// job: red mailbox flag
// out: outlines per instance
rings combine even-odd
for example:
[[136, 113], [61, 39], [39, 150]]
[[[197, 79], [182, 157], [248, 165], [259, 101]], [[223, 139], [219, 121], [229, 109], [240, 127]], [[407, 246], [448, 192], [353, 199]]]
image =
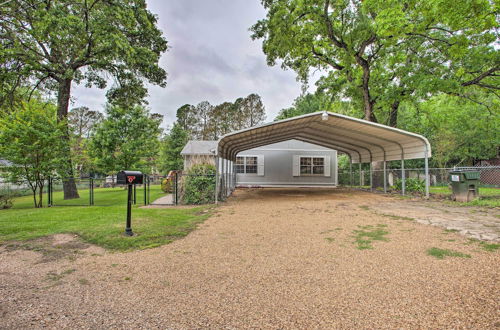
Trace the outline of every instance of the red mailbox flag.
[[134, 176], [127, 176], [128, 182], [131, 183], [135, 180], [136, 177]]

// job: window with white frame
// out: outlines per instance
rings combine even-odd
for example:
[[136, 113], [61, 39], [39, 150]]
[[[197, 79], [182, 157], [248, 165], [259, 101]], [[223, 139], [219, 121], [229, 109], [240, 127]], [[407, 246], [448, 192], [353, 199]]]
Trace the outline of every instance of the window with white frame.
[[300, 157], [300, 175], [324, 175], [325, 173], [325, 162], [323, 157]]
[[257, 169], [258, 161], [256, 156], [241, 156], [243, 157], [238, 157], [236, 158], [235, 169], [236, 173], [245, 174], [257, 174]]

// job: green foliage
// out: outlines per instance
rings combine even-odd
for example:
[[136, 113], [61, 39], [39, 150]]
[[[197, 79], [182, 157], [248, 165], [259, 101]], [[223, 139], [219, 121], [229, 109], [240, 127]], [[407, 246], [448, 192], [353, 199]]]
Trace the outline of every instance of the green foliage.
[[495, 3], [487, 0], [473, 0], [466, 3], [435, 0], [415, 3], [409, 2], [378, 0], [357, 1], [331, 0], [303, 1], [298, 0], [262, 1], [268, 15], [251, 27], [253, 39], [263, 39], [263, 50], [270, 66], [282, 62], [282, 67], [294, 70], [302, 81], [307, 82], [313, 70], [325, 72], [317, 83], [318, 87], [333, 99], [348, 99], [356, 107], [364, 110], [364, 119], [397, 125], [399, 106], [403, 103], [427, 98], [436, 93], [443, 92], [467, 97], [470, 90], [481, 89], [493, 94], [498, 87], [499, 53], [496, 49], [498, 23], [496, 19]]
[[350, 163], [349, 156], [344, 154], [340, 154], [337, 159], [338, 161], [338, 170], [341, 171], [348, 171], [350, 167]]
[[294, 100], [292, 107], [282, 109], [275, 120], [279, 120], [293, 117], [305, 114], [322, 111], [329, 111], [343, 114], [357, 117], [362, 116], [362, 112], [356, 110], [351, 103], [342, 101], [333, 101], [328, 95], [328, 94], [318, 89], [314, 94], [308, 93], [301, 95]]
[[85, 82], [87, 86], [105, 88], [109, 75], [113, 76], [118, 83], [108, 94], [115, 99], [142, 100], [146, 94], [142, 80], [163, 86], [166, 79], [166, 72], [158, 64], [160, 56], [167, 48], [167, 43], [156, 25], [157, 17], [147, 9], [145, 1], [141, 0], [117, 1], [112, 2], [106, 1], [62, 0], [31, 3], [26, 3], [21, 11], [17, 1], [9, 1], [2, 5], [2, 17], [0, 27], [3, 32], [1, 41], [3, 46], [0, 52], [0, 81], [10, 84], [13, 76], [21, 81], [35, 80], [38, 88], [50, 88], [58, 93], [58, 98], [65, 101], [59, 104], [59, 111], [65, 115], [69, 98], [68, 81]]
[[91, 158], [89, 154], [89, 139], [97, 125], [103, 120], [103, 114], [97, 111], [93, 111], [86, 107], [78, 107], [80, 108], [75, 108], [70, 111], [68, 116], [68, 120], [70, 135], [71, 152], [73, 163], [79, 176], [84, 176], [90, 174], [94, 168], [93, 160]]
[[495, 97], [486, 97], [476, 93], [479, 97], [483, 97], [483, 104], [487, 104], [490, 110], [484, 111], [484, 106], [463, 98], [458, 98], [444, 94], [433, 97], [426, 101], [413, 105], [407, 104], [401, 118], [401, 128], [420, 133], [428, 138], [432, 146], [431, 166], [442, 167], [472, 165], [472, 161], [476, 159], [489, 159], [496, 156], [500, 142], [500, 110], [500, 100]]
[[263, 122], [265, 118], [265, 108], [259, 95], [253, 93], [244, 98], [239, 98], [234, 102], [224, 102], [216, 106], [211, 105], [208, 101], [203, 101], [195, 106], [187, 104], [180, 107], [177, 111], [177, 122], [188, 134], [189, 138], [201, 140], [216, 140], [229, 132], [254, 126]]
[[[166, 72], [159, 64], [160, 55], [167, 50], [167, 43], [160, 30], [156, 27], [157, 17], [148, 10], [144, 0], [111, 1], [61, 0], [55, 1], [47, 1], [27, 2], [21, 5], [18, 1], [10, 1], [2, 3], [0, 26], [0, 103], [9, 104], [8, 99], [13, 100], [20, 91], [26, 92], [25, 97], [35, 89], [57, 95], [57, 117], [62, 122], [66, 122], [71, 95], [71, 85], [83, 83], [88, 87], [105, 88], [110, 77], [116, 83], [108, 91], [107, 95], [110, 102], [121, 105], [139, 104], [143, 102], [147, 94], [144, 82], [165, 86]], [[66, 177], [73, 177], [74, 173], [69, 144], [71, 140], [66, 127], [61, 138], [65, 143]], [[66, 193], [64, 198], [79, 198], [74, 182], [70, 180], [64, 187]]]
[[15, 195], [7, 191], [0, 191], [0, 210], [4, 209], [8, 209], [12, 207], [13, 203], [13, 198], [14, 200]]
[[160, 149], [160, 155], [158, 163], [158, 167], [161, 172], [166, 173], [172, 170], [181, 170], [183, 167], [183, 159], [180, 153], [188, 141], [188, 134], [182, 127], [179, 123], [175, 123], [169, 133], [165, 136], [161, 142]]
[[[420, 193], [424, 193], [425, 191], [425, 181], [417, 178], [406, 178], [405, 181], [405, 191], [409, 193], [415, 192]], [[399, 191], [402, 191], [402, 180], [400, 179], [396, 179], [392, 188]]]
[[216, 183], [215, 176], [216, 171], [215, 166], [207, 164], [196, 164], [198, 165], [193, 165], [183, 177], [183, 193], [182, 200], [184, 204], [204, 204], [213, 203], [215, 199], [215, 187]]
[[158, 115], [149, 113], [148, 110], [141, 106], [122, 107], [115, 105], [108, 105], [106, 109], [106, 117], [96, 128], [90, 142], [90, 154], [94, 157], [97, 168], [101, 171], [108, 174], [113, 174], [120, 170], [139, 170], [150, 174], [152, 167], [155, 163], [159, 147], [158, 139], [161, 132], [160, 126], [162, 117]]
[[447, 249], [442, 249], [433, 247], [433, 248], [428, 249], [427, 252], [428, 255], [436, 257], [438, 259], [443, 259], [448, 256], [451, 257], [471, 258], [470, 254], [466, 254], [459, 252]]
[[172, 193], [173, 191], [173, 185], [172, 180], [167, 179], [163, 179], [161, 182], [161, 190], [166, 193]]
[[27, 182], [33, 193], [35, 207], [42, 207], [42, 192], [46, 179], [64, 170], [63, 157], [64, 143], [62, 137], [64, 133], [64, 123], [58, 123], [56, 119], [55, 107], [51, 104], [46, 104], [35, 98], [29, 102], [19, 103], [15, 111], [0, 117], [0, 154], [13, 164], [2, 169], [4, 175], [10, 182]]

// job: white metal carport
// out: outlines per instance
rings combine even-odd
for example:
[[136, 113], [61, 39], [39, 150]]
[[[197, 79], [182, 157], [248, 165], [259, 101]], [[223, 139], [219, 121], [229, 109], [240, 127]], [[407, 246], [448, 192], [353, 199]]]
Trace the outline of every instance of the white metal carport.
[[[384, 175], [384, 191], [387, 192], [386, 161], [401, 160], [402, 176], [402, 193], [405, 193], [404, 161], [411, 159], [425, 159], [425, 167], [426, 197], [429, 197], [429, 186], [428, 159], [431, 155], [431, 148], [429, 142], [424, 136], [388, 126], [339, 114], [324, 111], [304, 115], [265, 124], [234, 132], [224, 136], [219, 140], [216, 153], [217, 159], [217, 197], [221, 188], [228, 195], [235, 186], [235, 178], [233, 166], [237, 154], [242, 151], [278, 142], [294, 139], [334, 149], [349, 155], [351, 164], [356, 163], [361, 167], [361, 163], [371, 163], [375, 161], [383, 161]], [[224, 186], [220, 188], [219, 175], [224, 175]], [[370, 170], [370, 183], [372, 186], [372, 170]]]

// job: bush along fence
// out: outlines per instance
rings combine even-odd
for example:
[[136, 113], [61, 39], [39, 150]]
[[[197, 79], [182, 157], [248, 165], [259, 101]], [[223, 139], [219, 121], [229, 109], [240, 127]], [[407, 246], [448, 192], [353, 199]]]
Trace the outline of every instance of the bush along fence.
[[[91, 177], [81, 178], [73, 178], [76, 184], [80, 198], [64, 200], [63, 195], [63, 182], [68, 179], [56, 177], [51, 177], [46, 180], [41, 193], [37, 192], [38, 201], [35, 207], [42, 206], [52, 207], [57, 206], [109, 206], [114, 205], [115, 198], [112, 198], [118, 194], [123, 194], [122, 186], [116, 184], [116, 179], [113, 175], [105, 178], [95, 178]], [[3, 209], [12, 206], [11, 198], [22, 196], [33, 195], [33, 191], [27, 182], [0, 182], [0, 208], [2, 208], [2, 201], [6, 201]], [[150, 201], [150, 181], [148, 176], [145, 175], [144, 184], [140, 185], [134, 185], [133, 198], [135, 204], [149, 205]], [[96, 199], [95, 189], [100, 189], [99, 195], [102, 199]], [[116, 189], [106, 189], [108, 188], [118, 188]]]
[[151, 176], [151, 184], [160, 184], [163, 192], [171, 194], [171, 198], [162, 198], [161, 200], [153, 202], [154, 205], [176, 205], [180, 204], [197, 205], [214, 203], [216, 199], [215, 193], [216, 189], [216, 181], [215, 166], [207, 164], [198, 164], [193, 166], [187, 171], [170, 171], [167, 176]]
[[[484, 187], [500, 188], [500, 166], [481, 166], [479, 167], [465, 167], [443, 168], [429, 168], [429, 183], [431, 187], [447, 187], [449, 184], [449, 172], [454, 170], [465, 171], [476, 171], [480, 173], [480, 184]], [[401, 169], [386, 169], [386, 186], [388, 191], [393, 191], [402, 192], [403, 176], [405, 183], [405, 191], [409, 193], [425, 193], [425, 171], [421, 168], [404, 169], [404, 174]], [[359, 170], [359, 168], [354, 168], [351, 170], [338, 171], [338, 177], [339, 185], [354, 187], [371, 188], [371, 179], [376, 176], [381, 177], [383, 182], [383, 170], [367, 170]]]

